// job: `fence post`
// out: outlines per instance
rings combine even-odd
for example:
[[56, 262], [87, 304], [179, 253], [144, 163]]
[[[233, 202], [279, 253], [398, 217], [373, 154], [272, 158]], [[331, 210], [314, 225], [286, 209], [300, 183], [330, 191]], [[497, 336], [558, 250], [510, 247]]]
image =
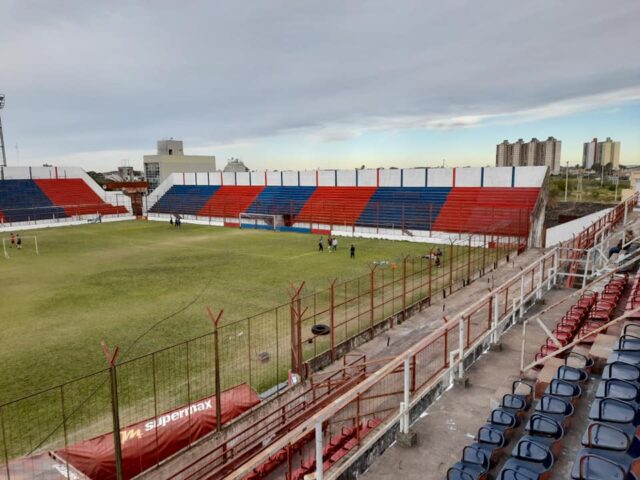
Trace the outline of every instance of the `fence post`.
[[117, 380], [116, 363], [119, 352], [119, 347], [116, 347], [112, 354], [104, 340], [101, 344], [109, 366], [110, 384], [112, 415], [114, 448], [117, 480], [123, 480], [122, 461], [122, 455], [120, 431]]
[[[331, 283], [330, 290], [330, 338], [331, 360], [335, 362], [335, 354], [334, 333], [334, 308], [335, 304], [334, 295], [334, 287], [337, 280], [338, 279], [334, 279]], [[345, 299], [346, 302], [346, 296]]]
[[214, 357], [215, 379], [216, 403], [216, 414], [217, 432], [221, 431], [222, 423], [221, 410], [222, 412], [221, 401], [220, 381], [219, 360], [219, 347], [218, 328], [218, 324], [223, 314], [224, 310], [220, 310], [216, 317], [211, 310], [210, 306], [207, 306], [207, 310], [210, 318], [212, 321], [214, 329], [213, 333], [214, 341]]
[[406, 288], [407, 266], [407, 256], [404, 256], [403, 261], [403, 268], [402, 291], [402, 314], [403, 322], [406, 321], [407, 314], [406, 313]]
[[[65, 404], [64, 395], [64, 385], [60, 385], [60, 398], [61, 404], [62, 422], [65, 450], [68, 446], [68, 439], [67, 424]], [[67, 478], [71, 479], [68, 460], [65, 459], [66, 470], [67, 474]]]
[[467, 257], [467, 277], [466, 282], [467, 286], [470, 282], [471, 274], [471, 235], [470, 235], [468, 240]]
[[450, 244], [449, 259], [450, 266], [449, 271], [449, 294], [453, 293], [452, 292], [453, 274], [453, 242], [452, 240]]
[[459, 320], [459, 368], [458, 375], [459, 379], [462, 379], [464, 375], [464, 366], [463, 362], [464, 354], [464, 344], [465, 346], [464, 339], [464, 317], [462, 316]]
[[374, 265], [372, 269], [370, 266], [370, 327], [371, 339], [375, 338], [374, 337], [374, 306], [375, 274], [375, 270], [378, 265]]
[[317, 419], [315, 427], [315, 447], [316, 469], [316, 473], [315, 480], [323, 480], [324, 467], [323, 464], [323, 442], [322, 419]]
[[404, 359], [403, 392], [403, 406], [400, 408], [403, 408], [403, 419], [402, 424], [403, 428], [402, 430], [404, 434], [408, 434], [409, 432], [410, 414], [409, 416], [410, 408], [410, 360], [408, 356]]
[[520, 291], [520, 306], [519, 317], [521, 318], [523, 317], [524, 303], [524, 287], [525, 289], [524, 282], [524, 276], [525, 275], [521, 274]]
[[9, 464], [8, 447], [6, 437], [4, 418], [4, 409], [0, 407], [0, 424], [2, 435], [2, 439], [5, 461], [5, 465], [7, 477], [7, 480], [11, 480]]
[[[432, 268], [431, 255], [433, 251], [433, 247], [429, 252], [428, 267], [428, 306], [432, 306]], [[422, 263], [422, 258], [421, 261]]]

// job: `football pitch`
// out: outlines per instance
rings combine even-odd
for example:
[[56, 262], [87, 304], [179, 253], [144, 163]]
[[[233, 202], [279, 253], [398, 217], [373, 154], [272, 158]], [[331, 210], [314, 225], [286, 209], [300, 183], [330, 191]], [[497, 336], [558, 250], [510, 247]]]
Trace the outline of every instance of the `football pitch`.
[[[340, 238], [337, 252], [328, 252], [318, 253], [318, 235], [221, 228], [185, 224], [178, 230], [167, 223], [131, 221], [39, 230], [25, 233], [25, 245], [21, 251], [10, 249], [10, 259], [0, 258], [0, 269], [3, 286], [0, 307], [2, 323], [2, 347], [0, 351], [0, 404], [106, 367], [106, 363], [100, 344], [103, 339], [111, 346], [119, 345], [126, 360], [209, 332], [213, 329], [205, 308], [224, 309], [223, 323], [239, 320], [288, 302], [287, 288], [293, 283], [306, 282], [306, 293], [328, 288], [331, 279], [346, 280], [367, 274], [373, 261], [399, 262], [403, 255], [421, 256], [429, 251], [430, 245], [409, 242]], [[26, 236], [38, 235], [39, 256]], [[356, 247], [356, 259], [349, 259], [349, 247], [352, 242]]]

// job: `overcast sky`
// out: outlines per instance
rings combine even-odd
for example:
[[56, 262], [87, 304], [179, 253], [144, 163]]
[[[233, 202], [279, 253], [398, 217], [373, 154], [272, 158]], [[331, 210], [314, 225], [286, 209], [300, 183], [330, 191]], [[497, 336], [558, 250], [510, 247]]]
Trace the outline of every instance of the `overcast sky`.
[[555, 136], [563, 140], [563, 161], [579, 162], [583, 141], [609, 135], [622, 142], [622, 163], [640, 163], [640, 0], [488, 1], [292, 1], [62, 1], [0, 0], [0, 91], [8, 96], [2, 116], [10, 166], [49, 162], [102, 170], [114, 168], [124, 160], [139, 168], [144, 153], [154, 153], [156, 139], [171, 137], [184, 139], [186, 153], [216, 154], [221, 165], [230, 155], [242, 158], [251, 168], [292, 168], [436, 165], [488, 165], [495, 161], [495, 144], [505, 139]]

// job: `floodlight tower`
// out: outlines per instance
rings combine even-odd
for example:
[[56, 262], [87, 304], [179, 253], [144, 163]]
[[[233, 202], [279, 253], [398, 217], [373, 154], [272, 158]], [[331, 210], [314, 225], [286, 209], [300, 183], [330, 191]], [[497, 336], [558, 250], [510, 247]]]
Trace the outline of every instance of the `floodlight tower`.
[[[3, 134], [1, 116], [0, 117], [0, 148], [2, 155], [2, 165], [6, 167], [7, 165], [5, 149]], [[5, 96], [4, 94], [0, 94], [0, 109], [1, 111], [4, 107], [5, 101]]]

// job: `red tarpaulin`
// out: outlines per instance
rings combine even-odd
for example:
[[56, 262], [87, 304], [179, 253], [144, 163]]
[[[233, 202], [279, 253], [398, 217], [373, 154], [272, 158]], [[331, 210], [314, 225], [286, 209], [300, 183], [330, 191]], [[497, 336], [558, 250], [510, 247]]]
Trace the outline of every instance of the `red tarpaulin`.
[[[124, 479], [129, 479], [167, 458], [207, 434], [216, 430], [216, 404], [215, 395], [160, 415], [121, 429], [121, 437]], [[113, 434], [109, 433], [54, 452], [60, 457], [66, 460], [77, 469], [94, 480], [107, 480], [116, 478], [115, 460]], [[260, 403], [260, 398], [248, 384], [242, 384], [221, 393], [222, 420], [223, 424], [227, 422]]]

